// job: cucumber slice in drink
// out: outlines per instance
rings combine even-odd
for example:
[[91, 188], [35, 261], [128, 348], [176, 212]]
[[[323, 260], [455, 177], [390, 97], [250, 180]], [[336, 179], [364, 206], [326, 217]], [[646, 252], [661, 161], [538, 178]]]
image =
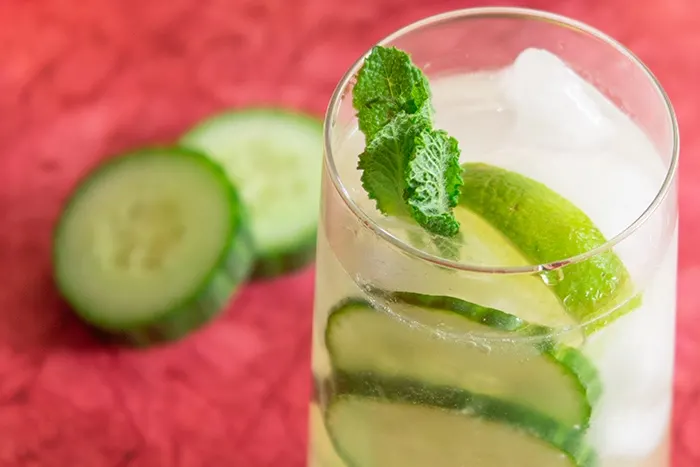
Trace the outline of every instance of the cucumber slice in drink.
[[[459, 205], [476, 213], [504, 235], [523, 255], [532, 264], [545, 264], [563, 260], [587, 252], [604, 244], [607, 240], [587, 215], [569, 201], [543, 184], [518, 173], [482, 163], [462, 164], [464, 185]], [[626, 267], [613, 251], [608, 251], [553, 272], [550, 286], [569, 314], [581, 323], [586, 323], [585, 329], [587, 333], [592, 333], [638, 306], [641, 298], [634, 297], [634, 286]]]
[[197, 125], [181, 138], [181, 144], [206, 153], [224, 167], [228, 175], [240, 189], [242, 197], [250, 212], [252, 232], [257, 251], [257, 263], [253, 273], [253, 277], [271, 277], [300, 268], [308, 264], [314, 257], [321, 185], [322, 144], [323, 140], [321, 122], [310, 116], [279, 109], [248, 109], [219, 114]]
[[336, 385], [338, 395], [331, 401], [326, 413], [326, 424], [339, 454], [352, 467], [461, 467], [468, 466], [491, 467], [593, 467], [596, 462], [594, 453], [584, 445], [582, 432], [570, 429], [537, 412], [512, 403], [446, 386], [436, 386], [404, 379], [352, 374], [339, 374]]
[[364, 300], [349, 300], [338, 305], [329, 316], [326, 332], [326, 343], [335, 371], [364, 372], [408, 378], [432, 384], [450, 386], [511, 401], [544, 414], [566, 426], [585, 428], [589, 421], [592, 406], [600, 395], [600, 383], [595, 369], [577, 349], [553, 343], [541, 334], [543, 328], [527, 324], [513, 315], [450, 297], [436, 297], [407, 293], [396, 293], [388, 311], [379, 310]]
[[70, 198], [55, 231], [53, 249], [55, 278], [60, 292], [84, 320], [120, 341], [140, 346], [177, 339], [198, 328], [218, 314], [250, 272], [253, 260], [252, 242], [244, 222], [245, 216], [236, 191], [221, 168], [205, 156], [191, 150], [173, 147], [144, 149], [110, 160], [96, 168], [80, 185]]
[[309, 467], [347, 467], [345, 463], [339, 458], [334, 446], [328, 435], [322, 411], [317, 404], [312, 404], [309, 411], [309, 454], [311, 463]]

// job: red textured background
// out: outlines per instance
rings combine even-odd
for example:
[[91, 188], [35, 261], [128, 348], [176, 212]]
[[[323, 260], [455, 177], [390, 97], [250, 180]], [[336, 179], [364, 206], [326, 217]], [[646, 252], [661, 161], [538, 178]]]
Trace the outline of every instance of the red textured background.
[[[248, 285], [222, 319], [191, 338], [174, 346], [146, 352], [107, 349], [97, 344], [57, 299], [49, 275], [49, 230], [69, 187], [83, 170], [101, 156], [144, 143], [166, 142], [201, 117], [220, 108], [255, 103], [284, 104], [322, 114], [333, 88], [345, 68], [373, 42], [400, 26], [438, 11], [476, 5], [477, 1], [371, 0], [0, 0], [0, 467], [209, 467], [303, 467], [305, 458], [310, 323], [313, 285], [311, 269], [273, 282]], [[697, 308], [700, 303], [700, 246], [695, 240], [700, 230], [700, 188], [699, 93], [700, 3], [696, 0], [537, 0], [510, 3], [556, 11], [588, 22], [618, 37], [652, 67], [672, 97], [680, 120], [683, 145], [681, 171], [681, 240], [678, 360], [673, 467], [700, 466], [700, 335]]]

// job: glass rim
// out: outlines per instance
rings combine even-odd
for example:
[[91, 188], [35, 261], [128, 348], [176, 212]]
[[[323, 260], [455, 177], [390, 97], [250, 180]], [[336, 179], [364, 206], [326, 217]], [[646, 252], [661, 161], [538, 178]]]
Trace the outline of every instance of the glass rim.
[[385, 45], [400, 37], [425, 27], [458, 20], [492, 18], [511, 18], [549, 22], [561, 27], [566, 27], [600, 40], [615, 50], [639, 68], [651, 83], [654, 89], [663, 102], [672, 127], [672, 154], [663, 182], [652, 200], [641, 214], [630, 224], [603, 244], [580, 254], [546, 263], [521, 266], [487, 266], [462, 262], [439, 257], [408, 244], [382, 227], [354, 202], [340, 177], [332, 154], [331, 133], [339, 108], [348, 87], [371, 50], [368, 50], [352, 64], [342, 77], [332, 95], [324, 119], [324, 161], [334, 187], [345, 204], [359, 221], [382, 239], [410, 256], [445, 268], [476, 273], [499, 274], [529, 274], [558, 269], [571, 264], [580, 262], [610, 250], [637, 230], [650, 218], [665, 199], [673, 185], [679, 162], [679, 129], [675, 112], [668, 96], [659, 81], [647, 66], [633, 52], [616, 40], [599, 30], [582, 22], [562, 15], [534, 9], [515, 7], [480, 7], [454, 10], [430, 16], [404, 26], [379, 41], [376, 45]]

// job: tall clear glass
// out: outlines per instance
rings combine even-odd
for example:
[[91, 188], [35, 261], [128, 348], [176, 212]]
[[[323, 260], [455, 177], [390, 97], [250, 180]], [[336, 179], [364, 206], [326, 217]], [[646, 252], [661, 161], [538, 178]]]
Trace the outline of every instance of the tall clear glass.
[[[597, 30], [567, 18], [524, 9], [488, 8], [457, 11], [426, 19], [398, 31], [381, 42], [405, 50], [430, 79], [436, 126], [445, 129], [460, 142], [463, 163], [481, 162], [506, 171], [492, 170], [480, 196], [455, 208], [462, 234], [455, 242], [430, 236], [408, 222], [381, 216], [361, 186], [357, 160], [365, 145], [352, 106], [352, 86], [362, 58], [349, 69], [332, 96], [325, 122], [325, 162], [318, 246], [313, 345], [314, 396], [311, 405], [309, 467], [548, 467], [552, 466], [664, 467], [669, 465], [676, 294], [678, 129], [668, 98], [648, 69], [626, 48]], [[465, 167], [465, 191], [479, 190], [467, 173], [480, 165]]]

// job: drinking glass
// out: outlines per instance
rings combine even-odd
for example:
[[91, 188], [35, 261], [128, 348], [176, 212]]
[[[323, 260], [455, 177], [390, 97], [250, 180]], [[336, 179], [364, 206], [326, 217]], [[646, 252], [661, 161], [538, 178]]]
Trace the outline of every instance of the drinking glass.
[[[463, 234], [455, 240], [432, 236], [407, 221], [380, 215], [362, 187], [357, 162], [365, 144], [352, 103], [353, 86], [364, 57], [350, 67], [333, 94], [325, 120], [325, 153], [317, 261], [313, 341], [314, 394], [311, 402], [309, 467], [551, 467], [668, 467], [676, 310], [678, 128], [670, 102], [650, 70], [620, 43], [587, 25], [553, 14], [517, 8], [481, 8], [450, 12], [419, 21], [393, 33], [379, 44], [403, 49], [426, 74], [431, 85], [436, 126], [446, 130], [459, 141], [463, 162], [491, 164], [512, 173], [500, 182], [527, 177], [523, 204], [511, 203], [514, 222], [488, 216], [509, 202], [496, 189], [485, 192], [480, 212], [462, 203], [455, 210]], [[604, 241], [586, 241], [591, 227], [556, 201], [561, 195], [603, 233]], [[509, 234], [498, 230], [512, 224]]]

